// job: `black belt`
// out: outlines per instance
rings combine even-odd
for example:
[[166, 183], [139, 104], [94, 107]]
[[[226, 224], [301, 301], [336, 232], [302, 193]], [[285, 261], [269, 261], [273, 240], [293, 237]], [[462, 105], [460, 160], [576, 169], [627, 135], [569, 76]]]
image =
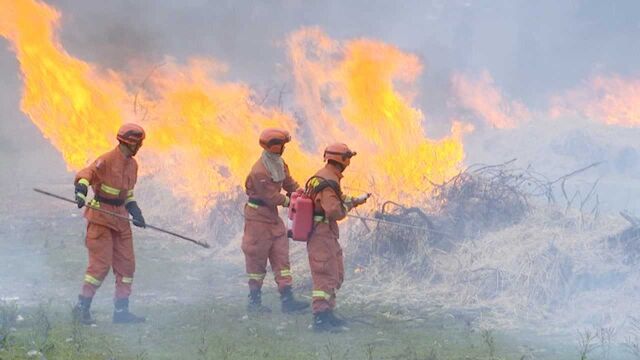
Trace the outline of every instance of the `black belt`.
[[256, 198], [251, 198], [251, 196], [248, 200], [249, 203], [259, 206], [266, 206], [266, 204], [263, 200]]
[[94, 199], [99, 202], [115, 206], [120, 206], [124, 205], [125, 200], [121, 199], [111, 199], [103, 197], [99, 195], [95, 195]]

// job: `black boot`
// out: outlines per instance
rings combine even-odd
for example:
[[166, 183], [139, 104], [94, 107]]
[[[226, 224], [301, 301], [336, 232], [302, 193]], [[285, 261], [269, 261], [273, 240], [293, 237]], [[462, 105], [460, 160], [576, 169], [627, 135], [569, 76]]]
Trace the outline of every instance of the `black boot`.
[[282, 289], [281, 294], [281, 309], [283, 313], [290, 313], [298, 311], [305, 309], [309, 307], [309, 303], [301, 301], [296, 300], [292, 292], [291, 286], [287, 286]]
[[261, 289], [255, 289], [251, 290], [248, 296], [249, 300], [247, 307], [247, 311], [254, 314], [271, 313], [271, 309], [268, 307], [262, 305], [261, 296]]
[[140, 323], [145, 322], [146, 318], [137, 316], [129, 311], [129, 301], [128, 297], [123, 299], [115, 299], [114, 304], [113, 323], [127, 324], [134, 323]]
[[77, 321], [82, 324], [88, 325], [95, 324], [95, 320], [91, 317], [90, 310], [91, 305], [92, 301], [92, 298], [79, 295], [78, 298], [78, 303], [74, 307], [72, 311], [72, 317], [74, 321]]
[[325, 311], [313, 314], [313, 322], [312, 327], [315, 332], [330, 332], [334, 331], [334, 327], [331, 325], [329, 315], [330, 310]]

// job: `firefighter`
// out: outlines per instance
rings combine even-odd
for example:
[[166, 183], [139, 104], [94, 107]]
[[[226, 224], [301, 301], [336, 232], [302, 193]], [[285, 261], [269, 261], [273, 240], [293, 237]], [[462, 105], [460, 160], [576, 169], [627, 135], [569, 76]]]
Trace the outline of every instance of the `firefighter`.
[[[94, 323], [90, 313], [92, 299], [112, 267], [116, 279], [115, 289], [113, 323], [139, 323], [146, 320], [129, 312], [129, 300], [135, 267], [135, 262], [132, 233], [129, 222], [91, 209], [98, 208], [126, 216], [132, 215], [133, 225], [145, 228], [145, 221], [134, 197], [134, 187], [136, 183], [138, 166], [134, 157], [140, 148], [145, 137], [144, 129], [136, 124], [124, 124], [117, 133], [118, 146], [101, 156], [90, 165], [78, 172], [75, 178], [75, 196], [79, 209], [88, 204], [85, 214], [87, 221], [86, 242], [89, 258], [88, 266], [85, 273], [83, 286], [73, 313], [74, 318], [84, 324]], [[89, 186], [94, 191], [94, 198], [88, 201], [87, 196]]]
[[[259, 144], [264, 149], [262, 155], [253, 166], [245, 182], [246, 193], [249, 198], [244, 209], [245, 226], [242, 241], [242, 250], [245, 256], [246, 270], [248, 276], [249, 298], [247, 309], [251, 313], [264, 313], [272, 311], [261, 303], [261, 289], [266, 273], [267, 260], [270, 263], [281, 298], [281, 309], [283, 313], [288, 313], [302, 310], [308, 307], [308, 303], [296, 300], [292, 292], [292, 277], [289, 258], [289, 244], [285, 225], [278, 213], [278, 206], [287, 207], [290, 202], [290, 194], [296, 191], [302, 191], [297, 183], [290, 175], [288, 167], [281, 156], [287, 143], [292, 139], [286, 130], [276, 129], [265, 129], [259, 137]], [[282, 188], [289, 194], [282, 194]]]
[[306, 190], [314, 202], [314, 227], [307, 245], [307, 249], [313, 284], [312, 299], [313, 329], [317, 331], [332, 331], [340, 329], [345, 325], [345, 321], [335, 316], [333, 311], [336, 303], [336, 291], [340, 288], [344, 278], [344, 270], [342, 249], [338, 241], [339, 237], [339, 230], [337, 222], [345, 218], [348, 212], [353, 208], [365, 203], [369, 195], [365, 195], [355, 198], [343, 195], [340, 185], [344, 170], [348, 167], [351, 158], [356, 155], [345, 143], [335, 143], [326, 148], [323, 156], [326, 163], [307, 183]]

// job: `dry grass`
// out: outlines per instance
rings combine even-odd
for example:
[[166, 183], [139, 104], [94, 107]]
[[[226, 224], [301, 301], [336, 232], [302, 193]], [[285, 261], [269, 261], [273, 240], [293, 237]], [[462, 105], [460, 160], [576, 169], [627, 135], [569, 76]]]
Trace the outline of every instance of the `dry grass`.
[[[461, 240], [449, 251], [427, 246], [415, 247], [401, 259], [386, 259], [382, 257], [371, 257], [367, 263], [357, 262], [363, 257], [356, 255], [366, 246], [373, 247], [376, 236], [351, 237], [346, 243], [347, 262], [352, 273], [348, 276], [348, 284], [340, 295], [350, 302], [393, 305], [416, 311], [443, 311], [494, 327], [514, 327], [523, 321], [548, 320], [569, 323], [576, 321], [604, 324], [612, 322], [624, 322], [624, 312], [618, 307], [613, 310], [610, 304], [629, 305], [634, 301], [630, 290], [638, 276], [637, 270], [627, 264], [620, 248], [614, 246], [607, 240], [610, 234], [620, 231], [626, 224], [617, 218], [603, 219], [586, 231], [581, 225], [580, 214], [572, 213], [568, 215], [547, 206], [533, 211], [520, 223], [475, 239]], [[354, 228], [351, 234], [359, 232]]]

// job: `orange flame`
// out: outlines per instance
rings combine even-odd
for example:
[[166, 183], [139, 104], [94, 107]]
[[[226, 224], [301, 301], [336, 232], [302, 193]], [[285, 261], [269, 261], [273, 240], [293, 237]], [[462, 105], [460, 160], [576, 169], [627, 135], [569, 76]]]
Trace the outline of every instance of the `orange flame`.
[[[244, 177], [262, 151], [256, 140], [262, 128], [278, 126], [295, 131], [296, 126], [290, 117], [271, 109], [265, 109], [255, 105], [251, 100], [251, 91], [246, 85], [231, 83], [220, 83], [214, 79], [225, 69], [208, 60], [194, 58], [185, 67], [170, 63], [161, 67], [149, 80], [148, 86], [151, 90], [142, 93], [141, 102], [148, 111], [148, 115], [144, 122], [150, 133], [145, 143], [145, 166], [151, 167], [153, 172], [164, 176], [163, 180], [170, 184], [175, 194], [193, 198], [197, 208], [204, 207], [208, 201], [215, 201], [215, 194], [236, 189], [244, 184]], [[289, 145], [286, 156], [289, 161], [298, 154], [302, 154], [303, 160], [296, 158], [296, 163], [310, 164], [309, 154], [300, 153], [298, 143]], [[214, 198], [203, 196], [202, 191], [209, 192]], [[195, 199], [191, 194], [200, 194]], [[179, 182], [174, 178], [179, 174]]]
[[452, 78], [453, 89], [462, 106], [473, 112], [496, 128], [503, 129], [510, 128], [514, 128], [523, 122], [527, 121], [531, 116], [528, 110], [522, 103], [505, 99], [501, 91], [497, 88], [493, 79], [487, 71], [483, 71], [478, 78], [470, 78], [469, 76], [459, 73], [455, 74]]
[[555, 97], [552, 101], [550, 115], [555, 118], [567, 115], [572, 116], [580, 115], [610, 125], [616, 125], [628, 127], [640, 126], [640, 79], [624, 79], [616, 75], [611, 77], [599, 76], [594, 77], [583, 86], [572, 90], [561, 96]]
[[[435, 141], [427, 139], [422, 124], [424, 117], [421, 111], [411, 106], [414, 81], [421, 71], [421, 64], [417, 58], [392, 46], [369, 40], [358, 40], [341, 43], [331, 40], [318, 29], [306, 29], [295, 33], [288, 39], [298, 95], [296, 99], [303, 109], [307, 119], [298, 123], [288, 114], [252, 102], [252, 90], [244, 84], [220, 82], [219, 76], [226, 68], [209, 59], [193, 59], [183, 66], [169, 60], [145, 80], [142, 88], [131, 86], [136, 82], [131, 75], [103, 71], [66, 53], [55, 36], [60, 16], [54, 9], [33, 0], [18, 1], [0, 0], [0, 35], [10, 40], [19, 61], [25, 85], [21, 108], [61, 153], [70, 170], [77, 170], [114, 145], [115, 134], [120, 124], [134, 119], [146, 128], [148, 136], [142, 151], [142, 167], [148, 173], [156, 173], [177, 196], [191, 198], [196, 210], [204, 209], [209, 199], [200, 195], [204, 192], [214, 195], [241, 187], [247, 172], [261, 151], [256, 140], [261, 129], [272, 126], [288, 128], [295, 136], [285, 155], [296, 178], [304, 180], [322, 165], [322, 148], [330, 142], [343, 141], [361, 153], [353, 162], [351, 184], [364, 189], [374, 186], [381, 197], [416, 203], [431, 186], [429, 180], [440, 181], [454, 174], [458, 169], [464, 156], [461, 139], [464, 129], [459, 123], [454, 124], [451, 136]], [[311, 140], [301, 145], [299, 134]], [[130, 110], [135, 98], [135, 109]]]
[[463, 127], [456, 123], [450, 137], [435, 141], [426, 138], [422, 124], [424, 117], [421, 111], [410, 106], [413, 96], [411, 88], [423, 68], [416, 56], [404, 53], [393, 46], [370, 40], [356, 40], [339, 43], [332, 40], [318, 28], [308, 28], [293, 33], [288, 40], [296, 84], [297, 99], [310, 123], [316, 140], [314, 144], [318, 150], [328, 142], [339, 140], [347, 143], [363, 155], [352, 162], [357, 180], [351, 184], [361, 188], [369, 188], [375, 185], [378, 193], [384, 197], [417, 203], [432, 186], [430, 181], [441, 181], [455, 174], [464, 157], [461, 139]]
[[43, 4], [31, 1], [0, 0], [0, 35], [9, 39], [18, 58], [23, 76], [24, 86], [21, 108], [42, 132], [62, 154], [69, 167], [76, 169], [84, 165], [92, 158], [113, 146], [113, 137], [123, 120], [122, 106], [128, 96], [121, 81], [114, 72], [99, 73], [94, 67], [71, 56], [60, 46], [54, 30], [58, 23], [60, 15], [57, 11]]

